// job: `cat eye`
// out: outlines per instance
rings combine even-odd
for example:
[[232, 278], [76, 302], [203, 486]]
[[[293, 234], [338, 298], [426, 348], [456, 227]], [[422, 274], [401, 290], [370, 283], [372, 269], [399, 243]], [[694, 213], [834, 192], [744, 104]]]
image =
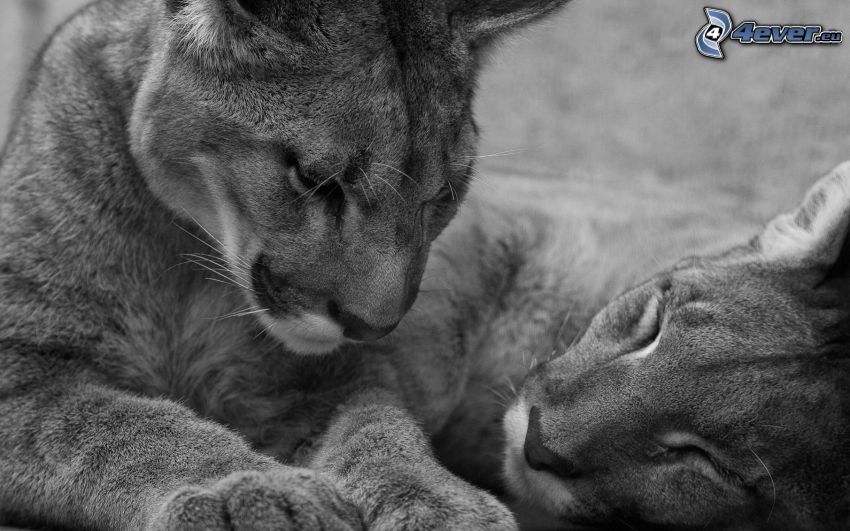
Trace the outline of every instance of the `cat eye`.
[[296, 156], [288, 151], [283, 159], [286, 166], [285, 174], [294, 188], [304, 197], [308, 200], [315, 198], [322, 200], [331, 214], [338, 219], [342, 216], [345, 206], [345, 192], [337, 180], [332, 177], [327, 177], [322, 180], [313, 176], [313, 174], [302, 169]]
[[700, 437], [689, 433], [671, 432], [658, 437], [658, 449], [652, 453], [651, 457], [669, 462], [682, 463], [710, 479], [724, 484], [741, 482], [741, 478], [736, 474], [722, 465], [710, 448], [708, 443]]

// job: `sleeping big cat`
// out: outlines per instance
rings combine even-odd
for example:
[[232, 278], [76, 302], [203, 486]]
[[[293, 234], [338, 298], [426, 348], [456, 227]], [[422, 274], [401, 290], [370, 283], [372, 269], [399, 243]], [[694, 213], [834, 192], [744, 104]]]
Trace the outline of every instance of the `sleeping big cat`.
[[556, 525], [595, 524], [632, 529], [846, 529], [850, 523], [850, 384], [848, 333], [850, 329], [850, 275], [847, 240], [850, 221], [850, 164], [844, 163], [814, 185], [795, 211], [777, 217], [753, 237], [718, 252], [682, 259], [615, 298], [596, 315], [574, 345], [532, 370], [505, 418], [506, 444], [504, 471], [512, 493], [552, 516]]

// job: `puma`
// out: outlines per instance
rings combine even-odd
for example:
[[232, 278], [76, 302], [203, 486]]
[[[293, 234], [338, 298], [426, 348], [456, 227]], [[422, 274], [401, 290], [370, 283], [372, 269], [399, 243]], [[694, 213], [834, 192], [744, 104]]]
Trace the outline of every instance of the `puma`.
[[434, 429], [456, 403], [456, 395], [433, 397], [452, 363], [371, 355], [343, 342], [376, 339], [391, 331], [415, 300], [431, 243], [455, 214], [471, 175], [477, 137], [471, 109], [477, 72], [498, 35], [552, 12], [565, 0], [418, 2], [386, 0], [291, 2], [280, 0], [99, 0], [82, 9], [53, 35], [24, 83], [0, 170], [0, 524], [92, 529], [195, 529], [512, 528], [512, 515], [490, 495], [451, 475], [436, 459], [422, 429]]
[[754, 239], [719, 252], [686, 259], [618, 296], [595, 316], [577, 343], [531, 371], [505, 419], [506, 443], [504, 470], [513, 493], [553, 517], [559, 526], [599, 525], [626, 529], [714, 529], [829, 530], [850, 528], [850, 347], [850, 280], [848, 234], [850, 222], [850, 163], [844, 163], [813, 186], [797, 210], [774, 219]]

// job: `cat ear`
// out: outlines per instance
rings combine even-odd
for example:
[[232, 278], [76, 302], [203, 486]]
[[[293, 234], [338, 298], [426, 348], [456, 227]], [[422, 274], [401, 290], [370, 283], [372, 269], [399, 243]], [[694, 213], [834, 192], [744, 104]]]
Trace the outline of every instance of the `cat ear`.
[[800, 206], [793, 212], [781, 215], [771, 221], [755, 241], [756, 246], [764, 259], [796, 266], [808, 267], [827, 272], [834, 269], [845, 248], [850, 222], [850, 162], [845, 162], [834, 169], [826, 176], [822, 178], [809, 190]]
[[216, 70], [229, 70], [235, 68], [256, 66], [270, 60], [285, 58], [296, 60], [299, 49], [287, 36], [285, 31], [268, 23], [276, 13], [275, 5], [291, 5], [271, 0], [165, 0], [172, 27], [179, 47], [207, 66]]
[[568, 0], [457, 0], [453, 15], [472, 41], [486, 40], [534, 21], [554, 11], [558, 8], [566, 4]]

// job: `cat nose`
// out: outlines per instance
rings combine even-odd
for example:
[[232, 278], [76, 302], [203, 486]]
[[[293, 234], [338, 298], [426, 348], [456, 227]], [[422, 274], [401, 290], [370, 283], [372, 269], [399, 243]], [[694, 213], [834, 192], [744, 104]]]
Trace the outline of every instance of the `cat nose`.
[[537, 407], [532, 407], [530, 411], [528, 427], [524, 444], [524, 454], [529, 467], [538, 471], [546, 471], [561, 477], [568, 478], [577, 476], [578, 472], [574, 464], [567, 459], [559, 455], [544, 445], [541, 439], [540, 412]]
[[343, 328], [343, 334], [346, 338], [359, 341], [371, 341], [379, 339], [387, 335], [397, 327], [398, 321], [389, 325], [381, 326], [372, 325], [356, 315], [341, 308], [335, 301], [331, 301], [328, 305], [328, 311], [331, 317], [339, 323]]

